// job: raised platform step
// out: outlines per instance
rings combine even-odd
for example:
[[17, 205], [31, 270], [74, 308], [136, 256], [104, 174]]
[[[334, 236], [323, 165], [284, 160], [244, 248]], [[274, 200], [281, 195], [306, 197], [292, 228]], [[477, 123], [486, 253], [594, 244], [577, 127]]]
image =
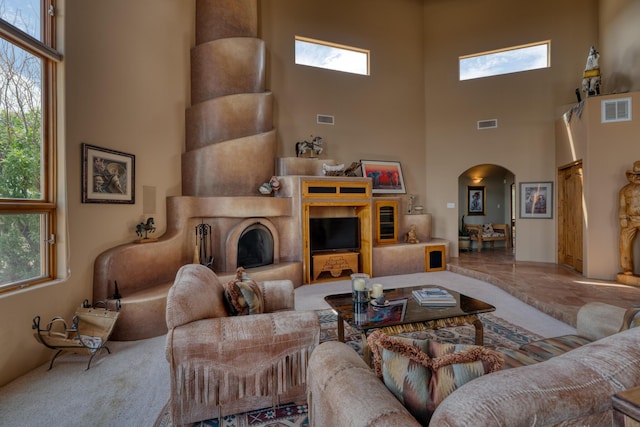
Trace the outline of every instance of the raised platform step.
[[444, 246], [445, 250], [443, 259], [445, 263], [449, 253], [449, 241], [444, 239], [434, 238], [428, 241], [413, 244], [403, 243], [373, 246], [373, 276], [376, 277], [422, 272], [427, 271], [426, 267], [426, 255], [428, 247], [439, 246]]

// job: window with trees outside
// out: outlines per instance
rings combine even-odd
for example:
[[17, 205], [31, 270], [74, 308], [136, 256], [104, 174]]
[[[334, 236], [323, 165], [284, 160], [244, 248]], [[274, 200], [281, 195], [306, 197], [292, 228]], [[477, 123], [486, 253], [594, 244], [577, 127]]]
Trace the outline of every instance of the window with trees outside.
[[0, 0], [0, 293], [56, 278], [54, 249], [55, 241], [56, 194], [55, 163], [55, 99], [56, 65], [62, 57], [55, 49], [55, 0]]

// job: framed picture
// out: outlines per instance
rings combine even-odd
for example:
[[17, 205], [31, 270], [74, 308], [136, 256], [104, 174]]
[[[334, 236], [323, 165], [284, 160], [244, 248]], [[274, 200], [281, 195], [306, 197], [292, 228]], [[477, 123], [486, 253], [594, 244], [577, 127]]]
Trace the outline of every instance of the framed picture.
[[406, 192], [401, 167], [400, 162], [390, 161], [379, 161], [361, 160], [362, 176], [372, 178], [372, 192], [380, 194], [405, 194]]
[[82, 203], [110, 203], [135, 204], [135, 155], [128, 154], [82, 143]]
[[553, 182], [522, 182], [520, 185], [520, 218], [552, 218], [553, 200]]
[[486, 194], [484, 186], [467, 186], [467, 215], [472, 216], [474, 215], [483, 216], [485, 215], [485, 210]]

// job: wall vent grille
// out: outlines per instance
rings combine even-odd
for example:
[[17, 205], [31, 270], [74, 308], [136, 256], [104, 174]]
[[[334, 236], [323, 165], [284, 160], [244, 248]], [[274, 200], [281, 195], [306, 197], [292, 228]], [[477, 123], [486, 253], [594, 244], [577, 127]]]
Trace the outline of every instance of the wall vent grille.
[[334, 125], [334, 116], [330, 115], [324, 115], [318, 114], [317, 117], [317, 124], [321, 124]]
[[631, 98], [620, 98], [622, 99], [608, 100], [602, 100], [601, 105], [602, 123], [618, 122], [625, 121], [632, 121]]
[[477, 122], [477, 128], [478, 130], [489, 129], [497, 128], [498, 126], [498, 120], [496, 119], [490, 119], [486, 120], [481, 120]]

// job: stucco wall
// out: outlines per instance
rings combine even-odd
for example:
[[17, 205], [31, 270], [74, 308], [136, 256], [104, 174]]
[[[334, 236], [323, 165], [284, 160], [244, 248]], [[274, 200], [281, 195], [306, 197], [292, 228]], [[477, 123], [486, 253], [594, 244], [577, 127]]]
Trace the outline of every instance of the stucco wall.
[[[588, 47], [597, 39], [597, 2], [574, 0], [559, 3], [549, 0], [533, 3], [496, 0], [478, 2], [473, 0], [427, 1], [424, 8], [425, 32], [426, 132], [427, 209], [434, 217], [434, 235], [455, 242], [451, 252], [456, 254], [458, 222], [465, 208], [457, 204], [458, 176], [471, 166], [487, 163], [499, 165], [514, 173], [516, 182], [555, 181], [554, 153], [555, 149], [554, 124], [556, 107], [575, 100], [574, 90], [579, 85]], [[458, 56], [551, 39], [551, 68], [462, 82], [458, 81]], [[517, 219], [516, 260], [555, 262], [555, 219]], [[498, 118], [499, 128], [491, 130], [476, 130], [477, 120]], [[454, 203], [455, 208], [447, 208], [447, 203]]]
[[[596, 279], [615, 280], [616, 274], [620, 272], [618, 202], [618, 191], [628, 183], [625, 172], [632, 169], [634, 160], [640, 160], [640, 146], [637, 142], [637, 136], [640, 132], [640, 122], [637, 117], [640, 106], [640, 93], [635, 92], [627, 94], [607, 95], [588, 98], [585, 102], [581, 115], [573, 114], [567, 126], [563, 120], [558, 120], [558, 146], [556, 162], [559, 167], [581, 159], [583, 166], [584, 221], [583, 228], [583, 274], [587, 277]], [[632, 121], [609, 123], [601, 123], [601, 101], [631, 97], [631, 110], [635, 117]], [[636, 269], [640, 262], [640, 239], [636, 239], [634, 254]]]
[[[418, 203], [425, 204], [424, 136], [423, 55], [423, 39], [422, 0], [323, 0], [301, 1], [293, 0], [260, 0], [260, 36], [267, 43], [268, 59], [267, 86], [275, 95], [274, 125], [278, 133], [279, 156], [295, 156], [295, 142], [309, 139], [311, 135], [323, 137], [325, 150], [321, 156], [348, 165], [361, 159], [401, 161], [406, 191], [418, 195]], [[295, 35], [308, 37], [371, 50], [371, 76], [363, 76], [298, 65], [294, 64], [294, 39]], [[335, 126], [316, 124], [316, 114], [335, 115]]]
[[[67, 202], [64, 211], [68, 216], [68, 233], [59, 236], [58, 243], [69, 247], [69, 258], [65, 260], [70, 272], [69, 278], [55, 284], [0, 298], [0, 367], [0, 385], [48, 360], [53, 355], [32, 337], [31, 324], [34, 316], [39, 314], [45, 323], [55, 315], [61, 315], [70, 320], [74, 310], [85, 299], [91, 300], [93, 263], [97, 255], [108, 248], [137, 239], [135, 227], [143, 218], [143, 186], [155, 187], [155, 215], [158, 234], [162, 234], [166, 225], [164, 203], [166, 197], [180, 194], [180, 156], [184, 146], [184, 113], [189, 101], [189, 50], [193, 43], [194, 1], [150, 0], [117, 0], [106, 2], [67, 0], [58, 4], [58, 15], [65, 42], [61, 48], [64, 58], [61, 71], [65, 88], [60, 95], [66, 103], [62, 112], [66, 118], [59, 135], [64, 146], [60, 153], [67, 182], [60, 195]], [[136, 203], [132, 205], [81, 204], [81, 146], [82, 142], [134, 154], [136, 158]]]

